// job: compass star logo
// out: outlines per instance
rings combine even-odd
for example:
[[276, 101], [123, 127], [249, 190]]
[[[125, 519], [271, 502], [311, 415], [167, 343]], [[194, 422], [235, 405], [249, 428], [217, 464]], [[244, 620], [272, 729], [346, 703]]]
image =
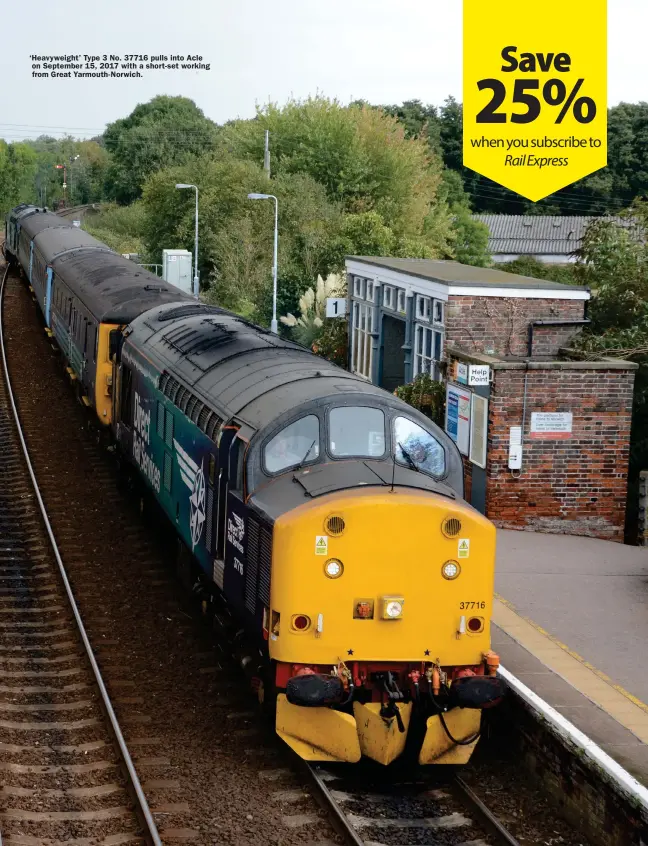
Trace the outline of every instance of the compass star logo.
[[202, 463], [200, 469], [196, 474], [190, 499], [190, 525], [192, 540], [192, 551], [200, 539], [205, 519], [205, 480]]
[[202, 463], [200, 467], [174, 438], [174, 446], [182, 480], [191, 492], [189, 497], [190, 509], [190, 530], [192, 542], [192, 551], [200, 540], [206, 517], [205, 503], [206, 499], [206, 483]]

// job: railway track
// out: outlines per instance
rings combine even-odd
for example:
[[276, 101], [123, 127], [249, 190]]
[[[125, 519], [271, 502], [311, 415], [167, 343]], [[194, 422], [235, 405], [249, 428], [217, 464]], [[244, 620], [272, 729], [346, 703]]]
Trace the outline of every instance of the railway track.
[[79, 845], [140, 843], [162, 845], [76, 605], [30, 461], [10, 383], [3, 330], [3, 296], [8, 270], [4, 270], [0, 284], [0, 619], [0, 827], [3, 843], [48, 846], [69, 841]]
[[410, 773], [406, 778], [397, 779], [373, 769], [363, 775], [340, 768], [312, 765], [306, 768], [312, 785], [323, 807], [327, 809], [339, 833], [350, 846], [404, 846], [408, 844], [424, 844], [430, 846], [520, 846], [519, 842], [458, 776], [442, 782], [427, 774]]

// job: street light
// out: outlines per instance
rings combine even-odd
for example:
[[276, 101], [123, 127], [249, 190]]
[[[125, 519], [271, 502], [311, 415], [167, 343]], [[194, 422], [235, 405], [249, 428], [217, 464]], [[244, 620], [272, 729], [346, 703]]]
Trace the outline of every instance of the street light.
[[198, 260], [198, 189], [196, 185], [181, 183], [175, 185], [176, 189], [188, 189], [192, 188], [196, 191], [195, 203], [196, 201], [195, 214], [195, 245], [194, 268], [194, 295], [197, 299], [199, 295]]
[[252, 200], [261, 200], [272, 199], [275, 203], [274, 243], [273, 264], [273, 316], [271, 324], [271, 330], [274, 334], [278, 334], [277, 311], [277, 264], [278, 242], [278, 199], [273, 195], [258, 193], [249, 193], [248, 198]]

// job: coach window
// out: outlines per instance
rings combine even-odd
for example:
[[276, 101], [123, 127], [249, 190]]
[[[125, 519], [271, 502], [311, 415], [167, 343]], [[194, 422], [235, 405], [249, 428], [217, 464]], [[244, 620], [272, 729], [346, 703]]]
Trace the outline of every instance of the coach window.
[[310, 415], [288, 425], [269, 441], [264, 450], [264, 460], [266, 471], [271, 474], [278, 473], [288, 468], [315, 461], [319, 456], [319, 444], [320, 440], [319, 421], [318, 416]]
[[437, 477], [443, 476], [445, 471], [445, 452], [440, 443], [427, 431], [410, 419], [403, 417], [397, 417], [394, 422], [394, 448], [396, 461], [415, 470], [427, 473]]
[[331, 455], [335, 457], [382, 457], [385, 452], [385, 420], [384, 413], [377, 408], [351, 406], [331, 409], [329, 416], [329, 427], [330, 449]]

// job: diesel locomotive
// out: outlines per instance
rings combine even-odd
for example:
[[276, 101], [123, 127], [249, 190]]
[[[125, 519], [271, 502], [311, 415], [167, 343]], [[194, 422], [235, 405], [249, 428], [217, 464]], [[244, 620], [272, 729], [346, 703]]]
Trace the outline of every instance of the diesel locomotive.
[[409, 750], [423, 763], [465, 764], [477, 743], [483, 709], [499, 703], [504, 691], [490, 643], [496, 529], [463, 499], [463, 461], [453, 441], [429, 419], [390, 394], [299, 346], [220, 308], [199, 303], [55, 215], [32, 206], [18, 206], [6, 218], [5, 252], [23, 270], [81, 397], [173, 527], [195, 583], [207, 598], [226, 603], [246, 643], [258, 697], [274, 708], [277, 734], [305, 760], [355, 762], [365, 756], [387, 765]]

